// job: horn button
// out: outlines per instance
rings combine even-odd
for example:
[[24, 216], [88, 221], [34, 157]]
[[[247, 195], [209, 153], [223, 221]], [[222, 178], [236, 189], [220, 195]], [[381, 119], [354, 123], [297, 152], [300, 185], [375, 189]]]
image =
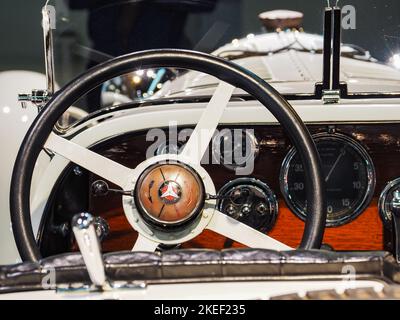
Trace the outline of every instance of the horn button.
[[204, 186], [199, 176], [193, 169], [186, 165], [179, 163], [169, 163], [165, 164], [155, 164], [144, 171], [139, 178], [135, 190], [135, 198], [137, 209], [147, 223], [153, 225], [167, 227], [181, 226], [191, 221], [197, 217], [203, 208], [205, 197]]

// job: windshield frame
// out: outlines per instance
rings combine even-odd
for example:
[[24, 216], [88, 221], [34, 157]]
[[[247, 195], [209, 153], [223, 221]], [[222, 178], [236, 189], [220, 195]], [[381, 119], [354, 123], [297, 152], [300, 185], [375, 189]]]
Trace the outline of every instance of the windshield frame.
[[[326, 7], [324, 13], [324, 29], [323, 38], [324, 47], [321, 53], [323, 54], [322, 79], [321, 83], [315, 83], [314, 92], [307, 93], [303, 92], [291, 93], [283, 93], [282, 95], [288, 100], [322, 100], [326, 103], [331, 103], [324, 101], [324, 97], [333, 93], [338, 94], [338, 99], [334, 99], [333, 104], [340, 99], [381, 99], [400, 98], [400, 91], [382, 92], [378, 91], [372, 92], [367, 91], [363, 92], [350, 92], [346, 83], [340, 81], [341, 63], [341, 59], [342, 55], [341, 50], [342, 45], [341, 41], [342, 25], [342, 8], [336, 6], [331, 7]], [[50, 74], [52, 70], [49, 60], [46, 54], [46, 71]], [[47, 35], [45, 30], [45, 41], [46, 45], [52, 45], [48, 39], [52, 37]], [[100, 56], [101, 60], [106, 61], [110, 59], [110, 55]], [[138, 2], [143, 2], [142, 1], [124, 1], [121, 3]], [[46, 46], [46, 53], [52, 52]], [[51, 1], [47, 0], [45, 6], [52, 7], [47, 4]], [[96, 50], [88, 48], [93, 51]], [[50, 75], [47, 76], [49, 80]], [[261, 51], [259, 54], [263, 54]]]

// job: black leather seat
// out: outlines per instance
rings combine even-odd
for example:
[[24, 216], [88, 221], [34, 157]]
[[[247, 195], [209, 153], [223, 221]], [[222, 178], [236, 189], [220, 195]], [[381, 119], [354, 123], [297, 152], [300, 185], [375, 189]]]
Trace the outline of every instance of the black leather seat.
[[[316, 276], [343, 277], [347, 272], [346, 266], [351, 266], [358, 277], [370, 276], [399, 281], [399, 269], [393, 257], [388, 252], [335, 252], [318, 250], [306, 251], [301, 250], [282, 252], [257, 249], [230, 249], [221, 251], [209, 250], [181, 250], [167, 251], [160, 253], [134, 252], [118, 252], [103, 255], [107, 277], [111, 280], [122, 281], [138, 281], [159, 282], [175, 280], [179, 282], [190, 279], [194, 281], [205, 281], [245, 279], [251, 280], [288, 278]], [[0, 292], [8, 291], [9, 287], [39, 288], [44, 277], [54, 270], [57, 284], [78, 283], [90, 283], [89, 278], [82, 257], [79, 253], [69, 253], [46, 258], [38, 263], [25, 263], [0, 267]]]

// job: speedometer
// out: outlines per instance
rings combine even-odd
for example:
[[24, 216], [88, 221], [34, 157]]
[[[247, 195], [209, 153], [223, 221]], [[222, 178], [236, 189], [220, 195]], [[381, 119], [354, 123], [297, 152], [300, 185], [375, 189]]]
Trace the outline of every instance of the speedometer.
[[[364, 210], [371, 200], [375, 186], [375, 173], [372, 161], [366, 150], [359, 143], [348, 137], [340, 134], [322, 134], [313, 136], [321, 159], [323, 172], [326, 184], [327, 212], [327, 226], [331, 227], [345, 224], [357, 217]], [[287, 204], [292, 211], [300, 218], [304, 220], [306, 216], [307, 208], [305, 189], [305, 181], [303, 165], [295, 149], [290, 150], [283, 163], [281, 171], [281, 190]]]

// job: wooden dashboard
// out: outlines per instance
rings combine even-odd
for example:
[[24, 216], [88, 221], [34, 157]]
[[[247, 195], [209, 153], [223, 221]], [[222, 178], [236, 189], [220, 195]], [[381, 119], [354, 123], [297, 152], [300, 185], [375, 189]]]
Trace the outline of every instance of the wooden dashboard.
[[[380, 193], [388, 182], [400, 176], [400, 124], [375, 123], [373, 124], [324, 124], [307, 126], [312, 134], [323, 133], [333, 129], [337, 132], [352, 138], [360, 143], [369, 154], [375, 167], [376, 177], [376, 185], [372, 200], [367, 207], [356, 219], [342, 226], [326, 228], [324, 239], [324, 243], [337, 250], [391, 250], [391, 230], [385, 228], [380, 218], [377, 206]], [[250, 176], [265, 182], [275, 192], [279, 205], [279, 211], [275, 225], [268, 234], [272, 237], [290, 246], [295, 247], [299, 245], [303, 232], [304, 222], [291, 212], [284, 200], [280, 190], [279, 176], [282, 163], [292, 145], [279, 125], [261, 126], [229, 127], [253, 129], [259, 144], [260, 151], [255, 163], [254, 173]], [[106, 219], [110, 227], [110, 233], [102, 243], [103, 251], [131, 250], [137, 236], [125, 216], [122, 208], [120, 195], [110, 194], [104, 197], [94, 197], [89, 194], [87, 208], [91, 213]], [[93, 148], [98, 153], [129, 167], [133, 168], [145, 159], [147, 149], [154, 141], [146, 141], [146, 131], [114, 138]], [[205, 231], [201, 235], [189, 242], [182, 244], [183, 248], [207, 248], [220, 249], [232, 246], [239, 247], [239, 243], [234, 243], [221, 236], [210, 231]], [[226, 183], [237, 178], [234, 172], [220, 165], [204, 165], [213, 180], [218, 191]], [[87, 189], [98, 177], [88, 174]]]

